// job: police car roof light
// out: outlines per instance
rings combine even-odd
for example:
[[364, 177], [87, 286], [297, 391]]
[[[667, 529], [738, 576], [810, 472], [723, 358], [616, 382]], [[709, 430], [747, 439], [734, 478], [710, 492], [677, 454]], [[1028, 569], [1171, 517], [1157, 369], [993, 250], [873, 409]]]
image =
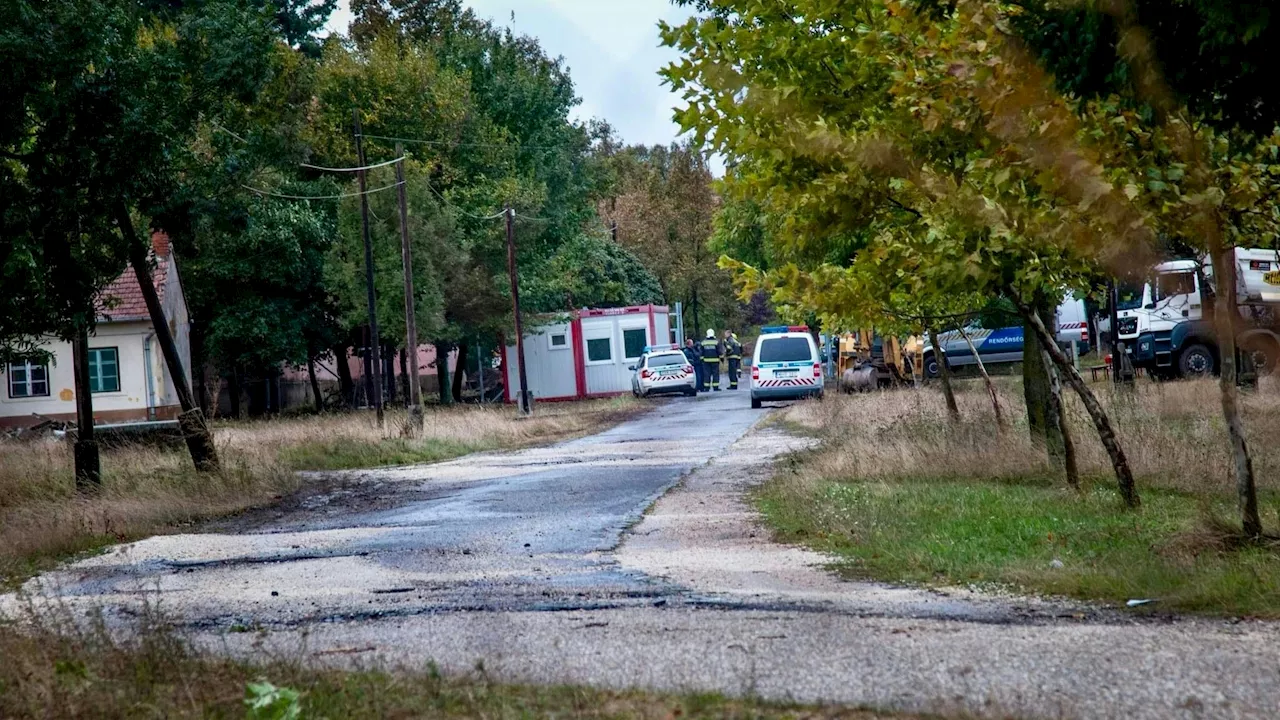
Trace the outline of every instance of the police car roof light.
[[761, 334], [775, 334], [791, 332], [808, 332], [809, 330], [807, 326], [767, 326], [761, 328]]
[[658, 351], [664, 351], [680, 349], [680, 346], [676, 344], [666, 344], [662, 345], [644, 346], [644, 353], [648, 353]]

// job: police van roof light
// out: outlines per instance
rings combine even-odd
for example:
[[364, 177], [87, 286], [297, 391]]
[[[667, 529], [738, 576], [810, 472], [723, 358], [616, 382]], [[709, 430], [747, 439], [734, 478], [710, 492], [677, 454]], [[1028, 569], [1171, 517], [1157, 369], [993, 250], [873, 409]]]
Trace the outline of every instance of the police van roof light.
[[767, 326], [761, 328], [761, 334], [774, 334], [792, 332], [808, 332], [809, 330], [807, 326]]

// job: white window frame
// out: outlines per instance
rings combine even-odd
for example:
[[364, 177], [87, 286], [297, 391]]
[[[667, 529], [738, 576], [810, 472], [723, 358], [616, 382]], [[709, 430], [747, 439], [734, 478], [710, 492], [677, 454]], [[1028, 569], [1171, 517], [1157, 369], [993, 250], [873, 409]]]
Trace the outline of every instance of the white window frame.
[[[20, 363], [11, 363], [6, 366], [8, 398], [15, 400], [23, 400], [51, 397], [51, 381], [48, 363], [33, 364], [29, 358]], [[43, 381], [45, 388], [44, 393], [30, 393], [19, 395], [14, 395], [14, 388], [13, 371], [15, 367], [23, 369], [24, 384], [29, 392], [33, 382], [31, 378], [31, 371], [37, 368], [42, 370], [44, 377]]]
[[633, 362], [644, 355], [643, 348], [654, 344], [654, 340], [650, 336], [650, 331], [647, 316], [640, 318], [635, 318], [619, 321], [616, 336], [616, 341], [622, 353], [626, 354], [625, 332], [633, 330], [641, 330], [644, 334], [644, 341], [639, 355], [622, 358], [624, 362]]
[[[564, 331], [554, 331], [548, 332], [548, 349], [554, 351], [567, 350], [571, 348], [570, 333], [567, 329]], [[557, 336], [563, 338], [563, 343], [558, 345], [553, 341]]]
[[[613, 330], [612, 323], [607, 325], [589, 326], [584, 325], [582, 342], [584, 362], [588, 366], [614, 365], [618, 363], [618, 350]], [[605, 340], [609, 342], [610, 356], [608, 360], [592, 360], [590, 352], [590, 341]]]

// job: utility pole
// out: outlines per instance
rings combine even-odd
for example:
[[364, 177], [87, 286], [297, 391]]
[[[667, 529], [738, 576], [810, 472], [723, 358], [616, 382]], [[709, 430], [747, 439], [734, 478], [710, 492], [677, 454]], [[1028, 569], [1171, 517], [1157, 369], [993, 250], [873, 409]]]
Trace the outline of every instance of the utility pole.
[[528, 415], [532, 413], [531, 400], [531, 394], [528, 389], [524, 349], [522, 324], [518, 293], [518, 284], [514, 230], [514, 209], [508, 204], [505, 209], [508, 262], [516, 339], [518, 371], [520, 386], [518, 402], [521, 413]]
[[400, 159], [395, 165], [398, 191], [404, 284], [407, 352], [409, 377], [408, 418], [408, 433], [410, 437], [418, 437], [423, 429], [423, 413], [421, 403], [421, 385], [419, 380], [417, 328], [416, 327], [412, 256], [408, 226], [407, 202], [404, 170], [403, 145], [397, 142], [396, 153]]
[[354, 132], [358, 163], [358, 176], [365, 261], [368, 312], [370, 332], [369, 350], [371, 357], [373, 394], [371, 400], [375, 406], [377, 427], [384, 428], [383, 390], [381, 378], [382, 373], [380, 339], [377, 324], [376, 301], [372, 247], [370, 231], [366, 181], [365, 158], [362, 143], [362, 133], [358, 110], [353, 110]]
[[77, 434], [73, 452], [75, 465], [75, 481], [77, 490], [84, 492], [95, 491], [101, 488], [100, 460], [99, 449], [95, 440], [88, 353], [88, 333], [86, 327], [82, 326], [76, 339], [73, 343], [74, 360], [73, 364], [77, 413]]

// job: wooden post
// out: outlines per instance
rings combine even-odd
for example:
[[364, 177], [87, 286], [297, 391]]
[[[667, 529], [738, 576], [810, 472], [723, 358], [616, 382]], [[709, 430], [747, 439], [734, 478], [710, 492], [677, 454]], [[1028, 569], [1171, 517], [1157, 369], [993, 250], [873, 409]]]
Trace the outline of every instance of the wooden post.
[[195, 467], [201, 471], [217, 471], [220, 466], [211, 432], [199, 407], [195, 404], [184, 368], [152, 280], [146, 254], [146, 244], [137, 236], [127, 207], [121, 201], [116, 208], [116, 221], [127, 245], [131, 265], [135, 271], [154, 331], [182, 409], [178, 420]]
[[370, 337], [369, 346], [373, 393], [370, 401], [375, 409], [377, 427], [381, 429], [384, 425], [383, 393], [380, 339], [377, 326], [376, 293], [374, 283], [374, 268], [368, 209], [365, 157], [362, 144], [362, 134], [358, 110], [353, 110], [354, 131], [358, 165], [361, 169], [357, 171], [360, 201], [365, 262], [367, 301]]
[[528, 388], [524, 349], [522, 324], [518, 290], [518, 282], [514, 230], [514, 209], [508, 204], [505, 211], [506, 219], [506, 227], [508, 262], [516, 339], [518, 371], [518, 375], [520, 383], [520, 392], [517, 400], [521, 413], [528, 415], [532, 412], [531, 401], [531, 394]]

